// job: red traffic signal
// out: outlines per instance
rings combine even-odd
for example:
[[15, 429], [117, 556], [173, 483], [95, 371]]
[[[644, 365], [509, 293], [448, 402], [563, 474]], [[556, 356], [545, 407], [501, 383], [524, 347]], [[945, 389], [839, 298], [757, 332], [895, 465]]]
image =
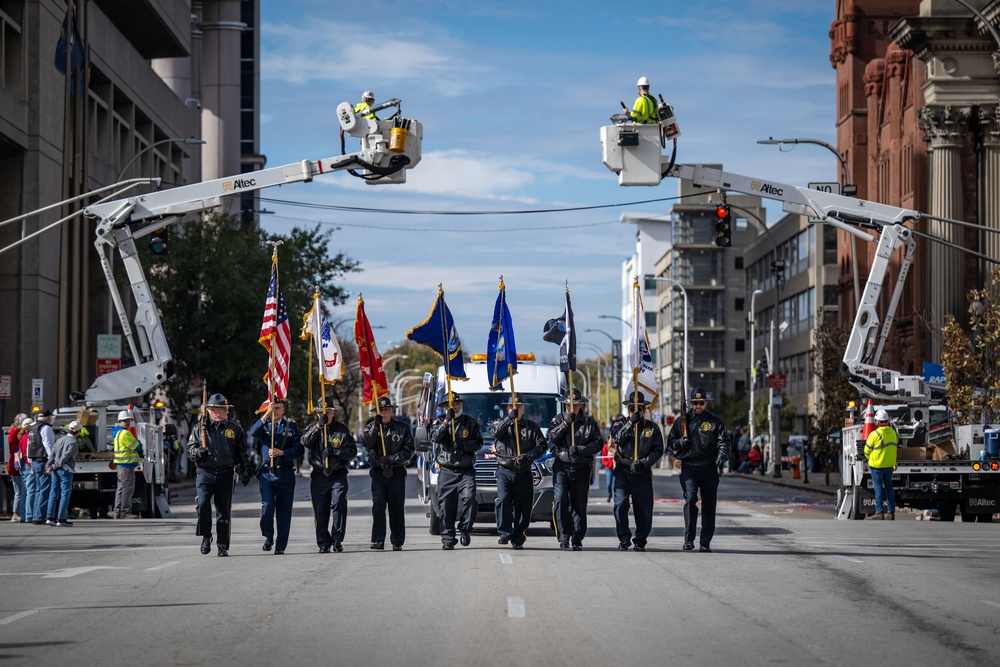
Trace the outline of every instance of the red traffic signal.
[[729, 205], [723, 204], [717, 207], [716, 212], [716, 222], [715, 227], [716, 233], [715, 244], [720, 247], [730, 247], [732, 244], [732, 228], [730, 208]]

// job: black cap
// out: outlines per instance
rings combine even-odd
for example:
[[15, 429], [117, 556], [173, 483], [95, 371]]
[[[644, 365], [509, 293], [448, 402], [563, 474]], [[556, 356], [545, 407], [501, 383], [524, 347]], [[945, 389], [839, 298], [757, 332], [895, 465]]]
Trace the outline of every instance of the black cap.
[[324, 411], [327, 409], [335, 409], [335, 406], [328, 397], [325, 401], [325, 406], [324, 403], [324, 398], [321, 397], [316, 400], [315, 406], [317, 411]]
[[377, 409], [380, 411], [387, 408], [392, 408], [396, 407], [388, 396], [384, 396], [377, 399]]
[[514, 395], [508, 398], [506, 405], [510, 406], [515, 405], [519, 406], [524, 405], [523, 396], [519, 393], [515, 393]]
[[231, 407], [228, 403], [227, 399], [220, 393], [215, 393], [210, 396], [206, 404], [207, 407], [223, 407], [227, 408]]
[[[572, 402], [577, 405], [587, 404], [589, 402], [586, 396], [578, 389], [574, 388], [572, 392]], [[567, 404], [570, 402], [568, 393], [565, 393], [561, 396], [560, 401]]]
[[[452, 404], [463, 404], [463, 399], [457, 394], [452, 392]], [[446, 407], [449, 405], [449, 401], [447, 395], [437, 402], [437, 407]]]
[[623, 402], [623, 405], [630, 406], [638, 405], [644, 407], [649, 405], [644, 394], [641, 392], [634, 392], [629, 394]]
[[42, 417], [50, 417], [54, 415], [50, 409], [45, 409], [41, 414]]
[[697, 387], [691, 391], [690, 398], [692, 400], [708, 400], [707, 394], [703, 388]]

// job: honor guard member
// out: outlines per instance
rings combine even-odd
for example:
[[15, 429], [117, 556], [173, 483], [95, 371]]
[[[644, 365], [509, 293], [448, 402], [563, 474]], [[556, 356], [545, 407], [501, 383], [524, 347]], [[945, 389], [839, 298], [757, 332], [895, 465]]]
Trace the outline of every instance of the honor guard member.
[[390, 541], [394, 551], [401, 551], [405, 538], [404, 510], [405, 502], [406, 464], [414, 453], [414, 443], [409, 424], [393, 415], [394, 406], [389, 397], [385, 396], [377, 400], [378, 414], [367, 422], [364, 432], [364, 447], [368, 450], [369, 472], [371, 480], [373, 523], [370, 549], [380, 550], [384, 548], [386, 532], [386, 511], [388, 508]]
[[[287, 546], [291, 524], [295, 485], [295, 462], [303, 453], [298, 425], [284, 417], [285, 401], [276, 398], [270, 403], [262, 416], [250, 429], [248, 436], [253, 439], [254, 447], [261, 462], [257, 470], [257, 475], [261, 499], [261, 517], [260, 522], [261, 534], [265, 538], [262, 549], [270, 552], [273, 546], [275, 555], [282, 555]], [[277, 523], [277, 538], [275, 541], [275, 523]]]
[[[664, 449], [662, 433], [656, 423], [644, 418], [643, 413], [649, 404], [642, 392], [632, 392], [623, 404], [627, 406], [628, 416], [616, 422], [612, 430], [612, 443], [615, 448], [614, 463], [614, 514], [619, 542], [618, 550], [627, 551], [632, 541], [635, 551], [644, 551], [652, 525], [653, 501], [653, 479], [651, 468], [662, 457]], [[635, 522], [635, 536], [633, 540], [628, 515], [631, 497]]]
[[668, 447], [681, 462], [680, 482], [684, 499], [684, 520], [685, 524], [683, 550], [688, 551], [693, 550], [697, 527], [699, 491], [701, 495], [702, 517], [702, 528], [700, 538], [700, 552], [711, 552], [710, 544], [715, 530], [717, 495], [721, 468], [729, 457], [730, 441], [723, 422], [720, 418], [707, 410], [707, 395], [702, 388], [695, 388], [690, 395], [690, 409], [681, 419], [675, 421], [668, 435]]
[[546, 441], [537, 423], [524, 417], [525, 406], [521, 394], [514, 394], [507, 403], [507, 415], [492, 426], [495, 437], [494, 448], [498, 464], [496, 473], [497, 487], [497, 498], [495, 502], [495, 511], [500, 544], [511, 543], [516, 550], [523, 549], [533, 503], [533, 489], [532, 462], [546, 452]]
[[317, 420], [307, 428], [302, 437], [302, 443], [308, 451], [308, 460], [312, 468], [310, 479], [310, 492], [314, 515], [317, 543], [320, 553], [343, 552], [342, 542], [345, 536], [347, 514], [348, 464], [357, 454], [357, 446], [348, 426], [335, 418], [335, 408], [329, 397], [324, 407], [324, 398], [317, 400]]
[[212, 394], [206, 404], [208, 415], [195, 424], [189, 438], [187, 451], [188, 457], [196, 465], [197, 521], [196, 535], [202, 536], [201, 554], [208, 554], [211, 550], [212, 537], [213, 499], [218, 517], [216, 524], [218, 556], [227, 557], [231, 534], [231, 508], [237, 468], [244, 487], [252, 476], [252, 467], [249, 461], [246, 434], [237, 423], [228, 419], [229, 405], [222, 394]]
[[[446, 411], [444, 415], [432, 429], [431, 438], [437, 449], [436, 461], [439, 467], [437, 491], [438, 511], [440, 519], [440, 531], [443, 550], [453, 550], [456, 543], [456, 518], [461, 536], [461, 546], [468, 546], [472, 540], [470, 534], [478, 507], [476, 499], [475, 462], [476, 455], [483, 446], [483, 437], [478, 420], [462, 413], [463, 401], [459, 395], [452, 394], [452, 408], [446, 398], [437, 404]], [[457, 517], [460, 503], [462, 507], [461, 517]]]
[[573, 389], [572, 399], [568, 396], [563, 397], [564, 412], [553, 419], [548, 431], [548, 438], [553, 446], [552, 452], [554, 457], [553, 469], [554, 513], [560, 548], [569, 548], [571, 542], [574, 551], [582, 551], [582, 543], [587, 531], [587, 505], [594, 466], [594, 458], [603, 448], [603, 440], [599, 424], [584, 411], [589, 400], [577, 389]]

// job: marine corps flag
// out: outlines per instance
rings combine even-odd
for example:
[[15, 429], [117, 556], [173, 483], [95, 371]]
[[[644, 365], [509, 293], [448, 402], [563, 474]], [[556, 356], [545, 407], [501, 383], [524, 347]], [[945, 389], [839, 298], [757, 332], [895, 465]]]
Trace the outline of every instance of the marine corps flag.
[[377, 349], [371, 327], [364, 310], [364, 300], [359, 292], [356, 320], [355, 325], [355, 336], [359, 357], [359, 364], [363, 377], [362, 403], [374, 405], [379, 397], [384, 396], [388, 393], [388, 386], [381, 356]]
[[650, 406], [654, 405], [657, 399], [655, 371], [653, 365], [648, 337], [645, 325], [645, 314], [637, 277], [633, 285], [633, 307], [632, 328], [633, 334], [628, 343], [626, 353], [628, 362], [632, 369], [632, 378], [626, 390], [625, 395], [631, 395], [638, 391], [642, 391], [649, 399]]
[[460, 339], [451, 314], [445, 302], [443, 290], [440, 284], [437, 298], [427, 319], [422, 323], [413, 328], [406, 334], [406, 338], [429, 347], [443, 357], [443, 364], [447, 379], [468, 380], [464, 367], [463, 356]]
[[577, 347], [569, 289], [567, 280], [565, 295], [565, 309], [562, 316], [546, 321], [543, 332], [543, 340], [560, 345], [560, 370], [567, 373], [577, 370]]
[[505, 287], [502, 276], [500, 276], [499, 292], [495, 306], [491, 328], [488, 336], [487, 351], [487, 366], [489, 385], [490, 390], [501, 390], [503, 380], [517, 373], [517, 357], [511, 315], [505, 300]]
[[339, 342], [322, 312], [319, 293], [315, 293], [313, 307], [304, 315], [300, 338], [304, 340], [311, 340], [312, 344], [309, 352], [314, 353], [318, 364], [318, 376], [321, 383], [326, 384], [333, 384], [343, 378], [343, 360]]

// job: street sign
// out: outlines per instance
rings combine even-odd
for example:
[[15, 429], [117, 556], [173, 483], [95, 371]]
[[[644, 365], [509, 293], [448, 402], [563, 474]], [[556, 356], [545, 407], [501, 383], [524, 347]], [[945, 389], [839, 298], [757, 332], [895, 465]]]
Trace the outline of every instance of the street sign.
[[121, 335], [117, 334], [97, 334], [97, 351], [96, 358], [102, 360], [121, 359], [122, 345]]
[[[838, 182], [812, 182], [807, 184], [808, 189], [812, 189], [828, 193], [837, 194], [837, 195], [841, 194], [841, 184]], [[819, 223], [823, 220], [813, 217], [808, 217], [808, 223]]]
[[33, 409], [35, 407], [41, 408], [43, 403], [43, 394], [44, 380], [39, 378], [32, 378], [32, 395], [31, 400]]
[[10, 400], [12, 397], [12, 376], [8, 375], [0, 375], [0, 400]]
[[96, 375], [100, 376], [121, 370], [121, 359], [97, 359], [96, 364]]
[[787, 376], [784, 374], [770, 374], [768, 377], [768, 389], [785, 389], [787, 386]]

